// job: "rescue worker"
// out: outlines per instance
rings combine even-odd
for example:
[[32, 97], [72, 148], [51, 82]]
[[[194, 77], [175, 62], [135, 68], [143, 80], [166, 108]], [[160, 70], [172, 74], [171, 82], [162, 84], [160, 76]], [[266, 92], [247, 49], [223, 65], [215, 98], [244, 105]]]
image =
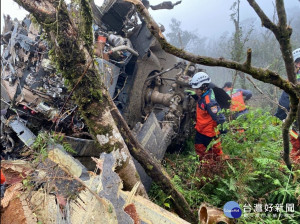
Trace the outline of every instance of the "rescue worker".
[[233, 113], [234, 112], [233, 118], [235, 119], [239, 116], [245, 114], [246, 114], [249, 112], [247, 108], [246, 109], [245, 101], [249, 100], [252, 96], [252, 92], [250, 90], [240, 89], [233, 89], [232, 86], [232, 82], [226, 82], [223, 88], [226, 92], [231, 98], [231, 104], [230, 109]]
[[[196, 114], [196, 123], [195, 127], [196, 131], [195, 142], [195, 150], [197, 154], [200, 158], [200, 160], [205, 159], [210, 159], [219, 160], [223, 153], [221, 145], [220, 139], [218, 139], [219, 131], [215, 130], [218, 125], [225, 123], [225, 117], [220, 111], [220, 107], [215, 98], [213, 90], [209, 86], [211, 80], [209, 76], [204, 72], [199, 72], [194, 75], [190, 81], [190, 84], [193, 89], [195, 89], [196, 96], [193, 98], [197, 101]], [[218, 141], [207, 152], [207, 147], [213, 139]]]
[[[299, 123], [298, 125], [296, 120], [293, 125], [291, 130], [290, 131], [290, 141], [292, 145], [291, 156], [293, 158], [296, 160], [300, 160], [300, 144], [299, 127]], [[297, 49], [293, 51], [293, 56], [295, 67], [297, 82], [300, 82], [300, 48]], [[286, 108], [289, 112], [290, 106], [289, 95], [285, 92], [283, 92], [279, 100], [279, 105]], [[278, 106], [277, 113], [276, 111], [275, 116], [279, 118], [281, 120], [283, 120], [288, 116], [282, 108]]]

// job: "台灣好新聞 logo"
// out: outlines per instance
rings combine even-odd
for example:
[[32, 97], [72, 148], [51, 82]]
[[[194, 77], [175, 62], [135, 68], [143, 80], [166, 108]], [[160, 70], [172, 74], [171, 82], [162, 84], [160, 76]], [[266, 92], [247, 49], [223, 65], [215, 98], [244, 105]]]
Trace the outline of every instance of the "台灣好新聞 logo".
[[223, 209], [225, 216], [229, 217], [230, 218], [237, 218], [241, 217], [242, 213], [241, 209], [238, 203], [234, 201], [230, 201], [228, 202], [224, 205]]

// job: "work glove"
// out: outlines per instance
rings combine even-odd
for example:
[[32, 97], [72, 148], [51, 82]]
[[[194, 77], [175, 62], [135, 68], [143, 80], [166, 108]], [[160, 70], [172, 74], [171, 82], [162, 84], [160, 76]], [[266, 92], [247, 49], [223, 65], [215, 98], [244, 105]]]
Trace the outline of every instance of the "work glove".
[[197, 94], [196, 93], [196, 92], [192, 90], [184, 90], [185, 93], [192, 96]]
[[185, 93], [189, 96], [191, 96], [196, 102], [198, 100], [198, 96], [197, 96], [195, 91], [191, 90], [184, 90]]

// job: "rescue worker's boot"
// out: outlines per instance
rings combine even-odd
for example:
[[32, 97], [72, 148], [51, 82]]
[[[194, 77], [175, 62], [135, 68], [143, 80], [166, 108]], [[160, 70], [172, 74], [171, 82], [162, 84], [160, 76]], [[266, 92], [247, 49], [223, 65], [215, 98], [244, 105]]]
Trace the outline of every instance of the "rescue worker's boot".
[[214, 166], [216, 161], [214, 158], [215, 157], [213, 152], [212, 149], [209, 150], [208, 151], [206, 146], [202, 144], [195, 144], [195, 150], [198, 156], [199, 156], [199, 160], [202, 168]]

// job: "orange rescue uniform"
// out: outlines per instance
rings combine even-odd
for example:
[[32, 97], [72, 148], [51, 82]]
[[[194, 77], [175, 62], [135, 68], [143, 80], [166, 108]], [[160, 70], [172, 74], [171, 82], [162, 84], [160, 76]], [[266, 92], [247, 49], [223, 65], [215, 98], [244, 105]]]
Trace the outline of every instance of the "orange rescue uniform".
[[[199, 155], [200, 159], [213, 159], [217, 160], [223, 153], [222, 151], [221, 142], [215, 137], [220, 133], [215, 130], [218, 124], [221, 124], [225, 122], [225, 116], [219, 111], [221, 110], [218, 104], [215, 100], [213, 91], [210, 89], [201, 96], [201, 97], [197, 99], [196, 118], [196, 123], [195, 127], [196, 131], [195, 144], [195, 152]], [[216, 139], [218, 141], [212, 147], [212, 148], [207, 151], [207, 147], [212, 140]]]
[[[243, 93], [240, 89], [239, 91], [234, 89], [232, 92], [231, 97], [232, 100], [230, 110], [236, 112], [242, 111], [246, 109], [246, 107], [243, 96]], [[227, 91], [227, 94], [230, 95], [230, 92], [232, 91]]]

